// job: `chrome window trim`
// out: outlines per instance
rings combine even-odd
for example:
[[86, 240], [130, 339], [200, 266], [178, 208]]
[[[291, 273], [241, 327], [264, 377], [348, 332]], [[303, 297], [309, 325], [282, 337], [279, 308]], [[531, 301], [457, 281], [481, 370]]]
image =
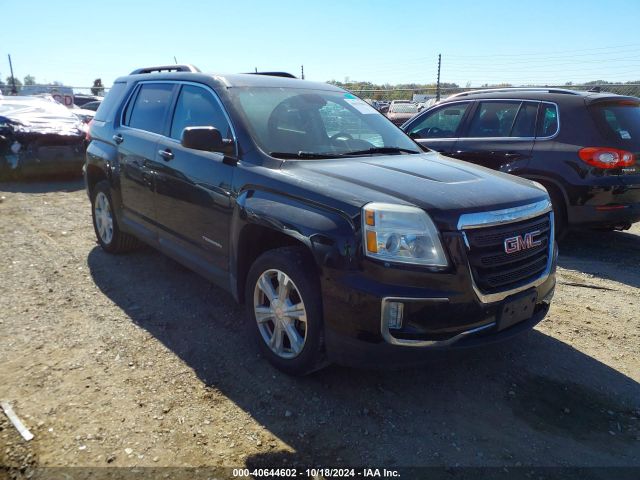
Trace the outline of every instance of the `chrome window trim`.
[[391, 301], [414, 302], [433, 302], [438, 303], [449, 302], [449, 298], [426, 298], [404, 297], [383, 297], [381, 304], [381, 333], [385, 341], [391, 345], [415, 347], [440, 348], [449, 346], [461, 340], [469, 335], [488, 329], [496, 325], [495, 321], [462, 332], [450, 338], [443, 340], [425, 340], [399, 339], [393, 336], [384, 320], [384, 310], [386, 303]]
[[[557, 119], [557, 129], [552, 135], [544, 137], [535, 137], [536, 141], [541, 140], [550, 140], [558, 136], [561, 127], [560, 112], [559, 106], [555, 102], [545, 101], [540, 101], [540, 104], [545, 104], [552, 105], [555, 107]], [[536, 122], [536, 129], [537, 127], [537, 120]]]
[[[126, 109], [128, 108], [132, 98], [139, 90], [143, 84], [155, 84], [159, 83], [163, 84], [184, 85], [190, 85], [202, 88], [211, 93], [222, 111], [230, 127], [234, 143], [235, 151], [235, 157], [238, 157], [238, 146], [236, 132], [235, 128], [227, 111], [216, 93], [212, 88], [205, 84], [195, 82], [179, 80], [144, 80], [136, 83], [136, 85], [132, 90], [124, 103], [125, 107], [120, 114], [120, 127], [152, 134], [175, 143], [181, 143], [177, 140], [172, 138], [172, 137], [129, 126], [124, 124], [124, 114]], [[173, 115], [173, 111], [169, 113]]]
[[461, 232], [467, 249], [471, 248], [464, 230], [482, 228], [523, 221], [543, 215], [549, 215], [550, 231], [548, 246], [548, 259], [545, 269], [537, 278], [526, 284], [504, 291], [488, 294], [481, 291], [475, 281], [470, 265], [468, 267], [473, 289], [479, 301], [484, 304], [499, 302], [509, 296], [531, 288], [537, 287], [544, 283], [550, 276], [557, 256], [557, 251], [555, 247], [555, 238], [554, 215], [550, 200], [546, 199], [533, 204], [501, 210], [486, 212], [480, 212], [461, 215], [458, 224], [458, 228]]
[[[444, 108], [445, 105], [454, 104], [473, 101], [478, 102], [497, 102], [501, 101], [510, 102], [524, 102], [537, 103], [538, 105], [545, 104], [552, 105], [556, 108], [557, 122], [557, 129], [552, 135], [543, 137], [532, 136], [530, 137], [441, 137], [413, 139], [416, 141], [422, 140], [427, 141], [441, 140], [470, 141], [477, 141], [481, 140], [492, 141], [544, 141], [551, 140], [558, 136], [561, 128], [560, 111], [558, 104], [554, 102], [542, 100], [531, 100], [523, 99], [508, 98], [504, 99], [474, 99], [460, 100], [452, 102], [445, 102], [437, 106]], [[425, 111], [426, 116], [429, 110]], [[537, 118], [536, 120], [536, 129], [537, 127]]]

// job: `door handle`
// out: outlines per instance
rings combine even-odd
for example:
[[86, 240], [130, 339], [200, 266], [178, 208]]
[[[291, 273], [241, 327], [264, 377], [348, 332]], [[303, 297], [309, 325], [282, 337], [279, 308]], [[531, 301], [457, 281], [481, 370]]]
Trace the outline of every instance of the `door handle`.
[[173, 152], [169, 149], [168, 148], [164, 150], [159, 150], [158, 153], [165, 161], [169, 161], [173, 159], [175, 157], [174, 156]]
[[114, 134], [112, 138], [115, 143], [119, 145], [120, 144], [124, 141], [124, 137], [120, 134]]
[[515, 152], [506, 152], [504, 155], [505, 158], [510, 159], [514, 159], [521, 158], [525, 156], [521, 153]]

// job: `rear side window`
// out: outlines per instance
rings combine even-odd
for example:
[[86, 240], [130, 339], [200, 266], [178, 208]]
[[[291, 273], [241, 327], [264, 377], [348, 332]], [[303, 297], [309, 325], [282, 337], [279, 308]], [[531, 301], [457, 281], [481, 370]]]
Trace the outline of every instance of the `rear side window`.
[[418, 123], [414, 125], [408, 133], [413, 138], [450, 138], [454, 137], [467, 110], [470, 104], [469, 102], [464, 102], [446, 106], [426, 114]]
[[540, 119], [538, 123], [537, 137], [549, 137], [556, 134], [559, 126], [558, 119], [558, 111], [556, 105], [542, 102], [539, 117]]
[[108, 121], [111, 119], [115, 109], [120, 103], [126, 88], [126, 83], [122, 82], [114, 83], [114, 84], [100, 104], [95, 116], [95, 120], [100, 121]]
[[632, 140], [637, 143], [640, 138], [640, 103], [636, 103], [628, 101], [623, 102], [599, 103], [590, 108], [596, 122], [599, 128], [610, 141], [628, 141]]
[[180, 141], [184, 128], [192, 126], [212, 126], [219, 130], [223, 138], [230, 138], [232, 135], [230, 127], [219, 104], [209, 91], [199, 87], [190, 85], [184, 85], [181, 90], [176, 106], [173, 118], [171, 130], [171, 137]]
[[171, 102], [173, 85], [168, 83], [154, 83], [142, 85], [135, 99], [133, 106], [129, 107], [125, 120], [125, 124], [131, 127], [155, 133], [162, 134], [164, 129], [165, 119]]
[[522, 102], [490, 101], [492, 102], [480, 102], [471, 122], [467, 136], [471, 138], [494, 137], [510, 137], [517, 116], [521, 106]]

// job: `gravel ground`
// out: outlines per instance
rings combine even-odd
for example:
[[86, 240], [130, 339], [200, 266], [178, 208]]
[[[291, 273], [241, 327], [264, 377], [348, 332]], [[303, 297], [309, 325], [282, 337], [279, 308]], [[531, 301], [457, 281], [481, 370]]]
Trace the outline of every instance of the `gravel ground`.
[[36, 437], [27, 444], [0, 413], [0, 466], [18, 467], [26, 476], [34, 466], [261, 466], [312, 465], [330, 467], [351, 465], [406, 466], [640, 466], [640, 223], [628, 232], [571, 234], [561, 246], [557, 292], [549, 316], [531, 333], [501, 346], [437, 357], [422, 368], [395, 372], [331, 367], [306, 378], [289, 378], [270, 367], [249, 340], [243, 308], [235, 304], [232, 297], [149, 247], [123, 256], [109, 256], [97, 246], [91, 224], [89, 203], [80, 181], [60, 181], [48, 183], [0, 184], [0, 316], [0, 400], [8, 400]]

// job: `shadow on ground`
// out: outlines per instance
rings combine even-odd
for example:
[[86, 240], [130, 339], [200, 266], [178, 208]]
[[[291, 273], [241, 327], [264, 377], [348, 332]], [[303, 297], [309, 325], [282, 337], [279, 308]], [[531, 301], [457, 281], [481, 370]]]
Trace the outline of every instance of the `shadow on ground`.
[[613, 280], [640, 289], [640, 235], [628, 232], [577, 231], [569, 233], [559, 246], [560, 253], [558, 263], [560, 267], [593, 275], [597, 277]]
[[435, 357], [423, 367], [400, 371], [357, 370], [333, 366], [305, 378], [292, 378], [278, 372], [259, 356], [251, 340], [243, 308], [236, 305], [231, 296], [150, 248], [123, 256], [110, 256], [97, 247], [89, 252], [88, 262], [94, 283], [138, 325], [146, 329], [192, 369], [205, 385], [215, 387], [277, 437], [292, 447], [296, 453], [274, 452], [253, 456], [246, 461], [249, 467], [299, 464], [328, 466], [361, 465], [407, 466], [426, 465], [512, 465], [516, 462], [537, 465], [639, 465], [637, 426], [632, 417], [640, 399], [640, 384], [562, 342], [537, 331], [501, 346]]
[[84, 189], [84, 182], [82, 177], [76, 176], [58, 176], [46, 178], [39, 177], [35, 178], [30, 178], [17, 181], [5, 182], [0, 182], [0, 192], [19, 193], [38, 193], [61, 192], [72, 192]]

